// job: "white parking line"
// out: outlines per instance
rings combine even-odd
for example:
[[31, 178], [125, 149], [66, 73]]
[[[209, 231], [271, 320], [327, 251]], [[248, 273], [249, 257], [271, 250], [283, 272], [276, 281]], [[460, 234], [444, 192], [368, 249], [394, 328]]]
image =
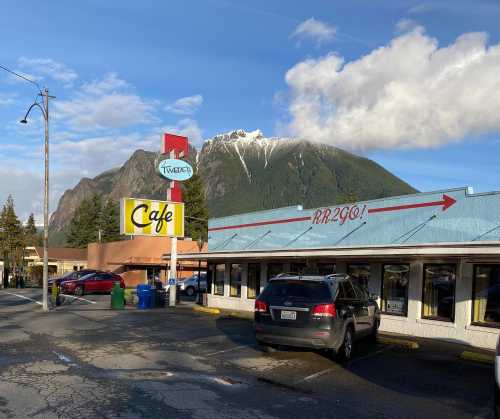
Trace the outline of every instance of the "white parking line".
[[332, 372], [337, 368], [330, 368], [323, 370], [310, 375], [302, 379], [297, 381], [295, 384], [298, 384], [302, 382], [309, 381], [313, 379], [317, 378], [330, 372]]
[[39, 305], [42, 305], [42, 303], [34, 299], [21, 295], [5, 291], [3, 291], [3, 293], [12, 295], [22, 299], [25, 299], [33, 302]]
[[71, 295], [63, 294], [59, 294], [62, 296], [79, 300], [91, 303], [92, 304], [96, 304], [96, 302], [94, 301], [89, 300], [84, 298], [78, 297]]
[[241, 349], [246, 348], [252, 347], [254, 345], [242, 345], [240, 346], [234, 347], [223, 350], [218, 351], [204, 355], [207, 356], [212, 356], [220, 354], [237, 350]]

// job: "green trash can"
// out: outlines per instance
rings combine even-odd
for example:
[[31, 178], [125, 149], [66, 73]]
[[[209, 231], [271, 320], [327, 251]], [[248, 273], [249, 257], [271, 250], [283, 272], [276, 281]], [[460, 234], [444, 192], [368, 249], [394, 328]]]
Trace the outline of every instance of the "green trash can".
[[115, 282], [114, 286], [111, 292], [111, 308], [114, 309], [123, 309], [124, 307], [124, 302], [125, 296], [124, 289], [120, 287], [120, 282]]

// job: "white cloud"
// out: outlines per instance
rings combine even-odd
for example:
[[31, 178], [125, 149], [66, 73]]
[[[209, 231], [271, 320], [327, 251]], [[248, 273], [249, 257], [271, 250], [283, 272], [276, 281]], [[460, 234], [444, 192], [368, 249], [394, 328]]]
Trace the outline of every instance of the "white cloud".
[[49, 77], [62, 83], [67, 86], [71, 86], [72, 84], [78, 77], [76, 72], [65, 64], [61, 63], [49, 58], [34, 58], [20, 57], [18, 60], [18, 66], [22, 69], [34, 74], [32, 75], [28, 75], [31, 79], [38, 80], [45, 77]]
[[418, 148], [433, 147], [460, 140], [469, 135], [478, 135], [500, 131], [500, 72], [500, 44], [487, 47], [487, 36], [483, 33], [466, 33], [449, 46], [439, 48], [437, 40], [426, 35], [423, 28], [419, 27], [392, 40], [389, 45], [375, 49], [368, 55], [347, 63], [337, 54], [329, 54], [318, 59], [310, 59], [296, 65], [286, 73], [286, 81], [291, 89], [292, 99], [289, 108], [291, 119], [287, 127], [290, 134], [351, 149], [374, 148]]
[[128, 127], [140, 124], [154, 122], [153, 112], [154, 102], [145, 100], [129, 90], [129, 85], [114, 74], [109, 74], [105, 78], [83, 85], [81, 89], [77, 90], [73, 99], [53, 102], [58, 121], [68, 124], [71, 128], [80, 131], [92, 131], [104, 129], [116, 129]]
[[14, 97], [17, 95], [8, 94], [4, 94], [0, 93], [0, 106], [12, 105], [11, 104], [15, 102]]
[[203, 102], [203, 96], [199, 94], [195, 95], [181, 98], [170, 104], [165, 107], [165, 110], [172, 113], [185, 115], [189, 115], [193, 114], [199, 109]]
[[407, 18], [399, 20], [396, 24], [396, 32], [398, 33], [402, 33], [411, 31], [419, 28], [420, 25], [414, 20], [412, 19], [405, 19]]
[[323, 42], [332, 41], [335, 37], [337, 30], [335, 27], [330, 25], [326, 23], [315, 19], [312, 17], [304, 21], [299, 24], [294, 31], [291, 36], [296, 37], [300, 40], [309, 38], [315, 41], [319, 44]]

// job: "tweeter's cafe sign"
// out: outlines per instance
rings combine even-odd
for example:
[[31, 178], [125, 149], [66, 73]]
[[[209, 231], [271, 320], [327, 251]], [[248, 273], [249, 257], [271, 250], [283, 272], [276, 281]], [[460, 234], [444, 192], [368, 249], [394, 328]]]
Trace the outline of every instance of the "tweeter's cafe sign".
[[160, 236], [175, 237], [184, 237], [184, 203], [130, 198], [121, 198], [120, 209], [120, 233], [126, 235]]

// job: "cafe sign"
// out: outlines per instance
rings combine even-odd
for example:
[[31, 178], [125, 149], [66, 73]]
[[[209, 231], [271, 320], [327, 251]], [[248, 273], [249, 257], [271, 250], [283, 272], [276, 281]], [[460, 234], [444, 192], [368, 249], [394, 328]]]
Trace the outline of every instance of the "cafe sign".
[[184, 237], [184, 204], [179, 202], [160, 201], [143, 199], [126, 198], [122, 198], [120, 204], [120, 233], [126, 235], [160, 236], [173, 237]]
[[187, 180], [191, 178], [193, 174], [193, 170], [190, 164], [184, 160], [176, 159], [165, 159], [160, 162], [158, 166], [158, 170], [162, 176], [170, 180], [177, 181], [183, 181]]

